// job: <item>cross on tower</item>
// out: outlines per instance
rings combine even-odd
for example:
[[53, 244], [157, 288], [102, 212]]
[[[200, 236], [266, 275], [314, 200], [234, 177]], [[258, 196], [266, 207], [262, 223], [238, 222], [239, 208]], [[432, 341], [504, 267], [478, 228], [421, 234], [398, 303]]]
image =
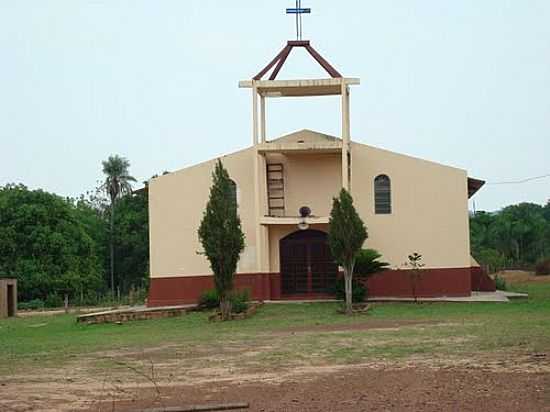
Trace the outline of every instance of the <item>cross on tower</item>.
[[296, 39], [298, 40], [302, 40], [302, 14], [310, 14], [312, 9], [308, 8], [302, 8], [301, 5], [301, 0], [296, 0], [296, 7], [294, 8], [287, 8], [286, 11], [287, 14], [295, 14], [296, 16]]

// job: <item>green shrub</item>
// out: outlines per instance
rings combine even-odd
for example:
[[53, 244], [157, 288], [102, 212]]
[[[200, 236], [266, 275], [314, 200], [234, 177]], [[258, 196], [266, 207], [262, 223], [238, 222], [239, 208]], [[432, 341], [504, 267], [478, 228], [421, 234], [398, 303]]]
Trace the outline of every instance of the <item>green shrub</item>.
[[366, 279], [372, 275], [376, 273], [381, 272], [385, 270], [390, 266], [389, 263], [381, 261], [382, 255], [377, 251], [373, 249], [361, 249], [358, 253], [356, 258], [356, 262], [354, 268], [354, 275], [362, 279]]
[[65, 306], [64, 305], [64, 301], [63, 299], [60, 295], [53, 293], [49, 294], [48, 294], [44, 303], [45, 303], [45, 307], [50, 308], [57, 308]]
[[548, 258], [540, 261], [536, 266], [536, 275], [541, 275], [539, 276], [546, 275], [550, 275], [550, 258]]
[[497, 275], [496, 275], [494, 279], [495, 281], [497, 291], [498, 290], [507, 290], [507, 285], [505, 279]]
[[202, 308], [207, 309], [211, 309], [219, 307], [220, 302], [218, 292], [214, 289], [210, 289], [205, 291], [200, 295], [198, 305]]
[[250, 293], [248, 289], [242, 289], [244, 290], [234, 292], [231, 297], [232, 307], [232, 313], [241, 313], [247, 310], [249, 306], [248, 302], [250, 301]]
[[40, 310], [45, 308], [44, 302], [40, 299], [35, 299], [27, 302], [19, 302], [18, 305], [18, 309], [21, 310]]
[[[367, 288], [365, 283], [353, 278], [352, 283], [352, 303], [359, 303], [364, 302], [367, 295]], [[343, 277], [341, 277], [336, 281], [335, 288], [335, 295], [338, 300], [345, 300], [345, 282]]]
[[[234, 291], [230, 297], [232, 305], [232, 313], [238, 313], [244, 312], [248, 309], [250, 298], [250, 291], [246, 289]], [[219, 295], [215, 289], [210, 289], [203, 292], [200, 296], [198, 304], [200, 308], [205, 309], [210, 309], [219, 308], [220, 302]]]

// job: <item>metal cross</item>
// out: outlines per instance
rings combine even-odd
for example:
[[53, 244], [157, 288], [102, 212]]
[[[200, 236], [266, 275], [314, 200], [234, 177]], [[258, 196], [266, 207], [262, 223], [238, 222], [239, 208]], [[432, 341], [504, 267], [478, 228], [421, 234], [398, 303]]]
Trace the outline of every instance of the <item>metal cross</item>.
[[296, 39], [298, 40], [302, 40], [302, 14], [310, 14], [312, 9], [308, 8], [302, 8], [301, 5], [301, 0], [296, 0], [296, 7], [294, 8], [287, 8], [286, 11], [287, 14], [295, 14], [296, 16]]

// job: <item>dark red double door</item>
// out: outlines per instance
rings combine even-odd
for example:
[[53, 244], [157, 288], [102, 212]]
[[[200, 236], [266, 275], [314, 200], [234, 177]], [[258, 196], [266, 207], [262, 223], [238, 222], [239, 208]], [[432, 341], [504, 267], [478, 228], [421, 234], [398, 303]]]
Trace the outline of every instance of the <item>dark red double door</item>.
[[282, 294], [286, 296], [316, 294], [333, 294], [338, 271], [338, 267], [334, 262], [328, 246], [326, 233], [314, 229], [295, 232], [280, 240], [280, 253], [281, 287]]

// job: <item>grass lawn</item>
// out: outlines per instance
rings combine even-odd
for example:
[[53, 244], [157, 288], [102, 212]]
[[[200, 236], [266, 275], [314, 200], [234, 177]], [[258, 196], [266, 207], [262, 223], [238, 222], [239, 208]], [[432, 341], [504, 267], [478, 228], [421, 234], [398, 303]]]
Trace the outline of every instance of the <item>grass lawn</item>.
[[191, 359], [199, 353], [225, 353], [229, 358], [233, 352], [235, 364], [253, 366], [270, 364], [276, 366], [355, 363], [420, 356], [441, 359], [452, 357], [468, 358], [473, 355], [481, 356], [498, 351], [522, 354], [550, 351], [550, 283], [514, 283], [512, 290], [529, 292], [530, 300], [520, 300], [509, 303], [442, 303], [416, 304], [404, 303], [376, 304], [369, 314], [347, 317], [336, 312], [337, 305], [332, 303], [265, 305], [252, 319], [223, 323], [210, 323], [207, 319], [208, 313], [194, 313], [177, 318], [132, 322], [124, 324], [85, 325], [76, 323], [74, 315], [39, 316], [0, 321], [0, 376], [7, 376], [27, 370], [62, 366], [81, 358], [95, 358], [97, 367], [110, 368], [113, 353], [127, 354], [151, 351], [153, 358], [182, 357]]

